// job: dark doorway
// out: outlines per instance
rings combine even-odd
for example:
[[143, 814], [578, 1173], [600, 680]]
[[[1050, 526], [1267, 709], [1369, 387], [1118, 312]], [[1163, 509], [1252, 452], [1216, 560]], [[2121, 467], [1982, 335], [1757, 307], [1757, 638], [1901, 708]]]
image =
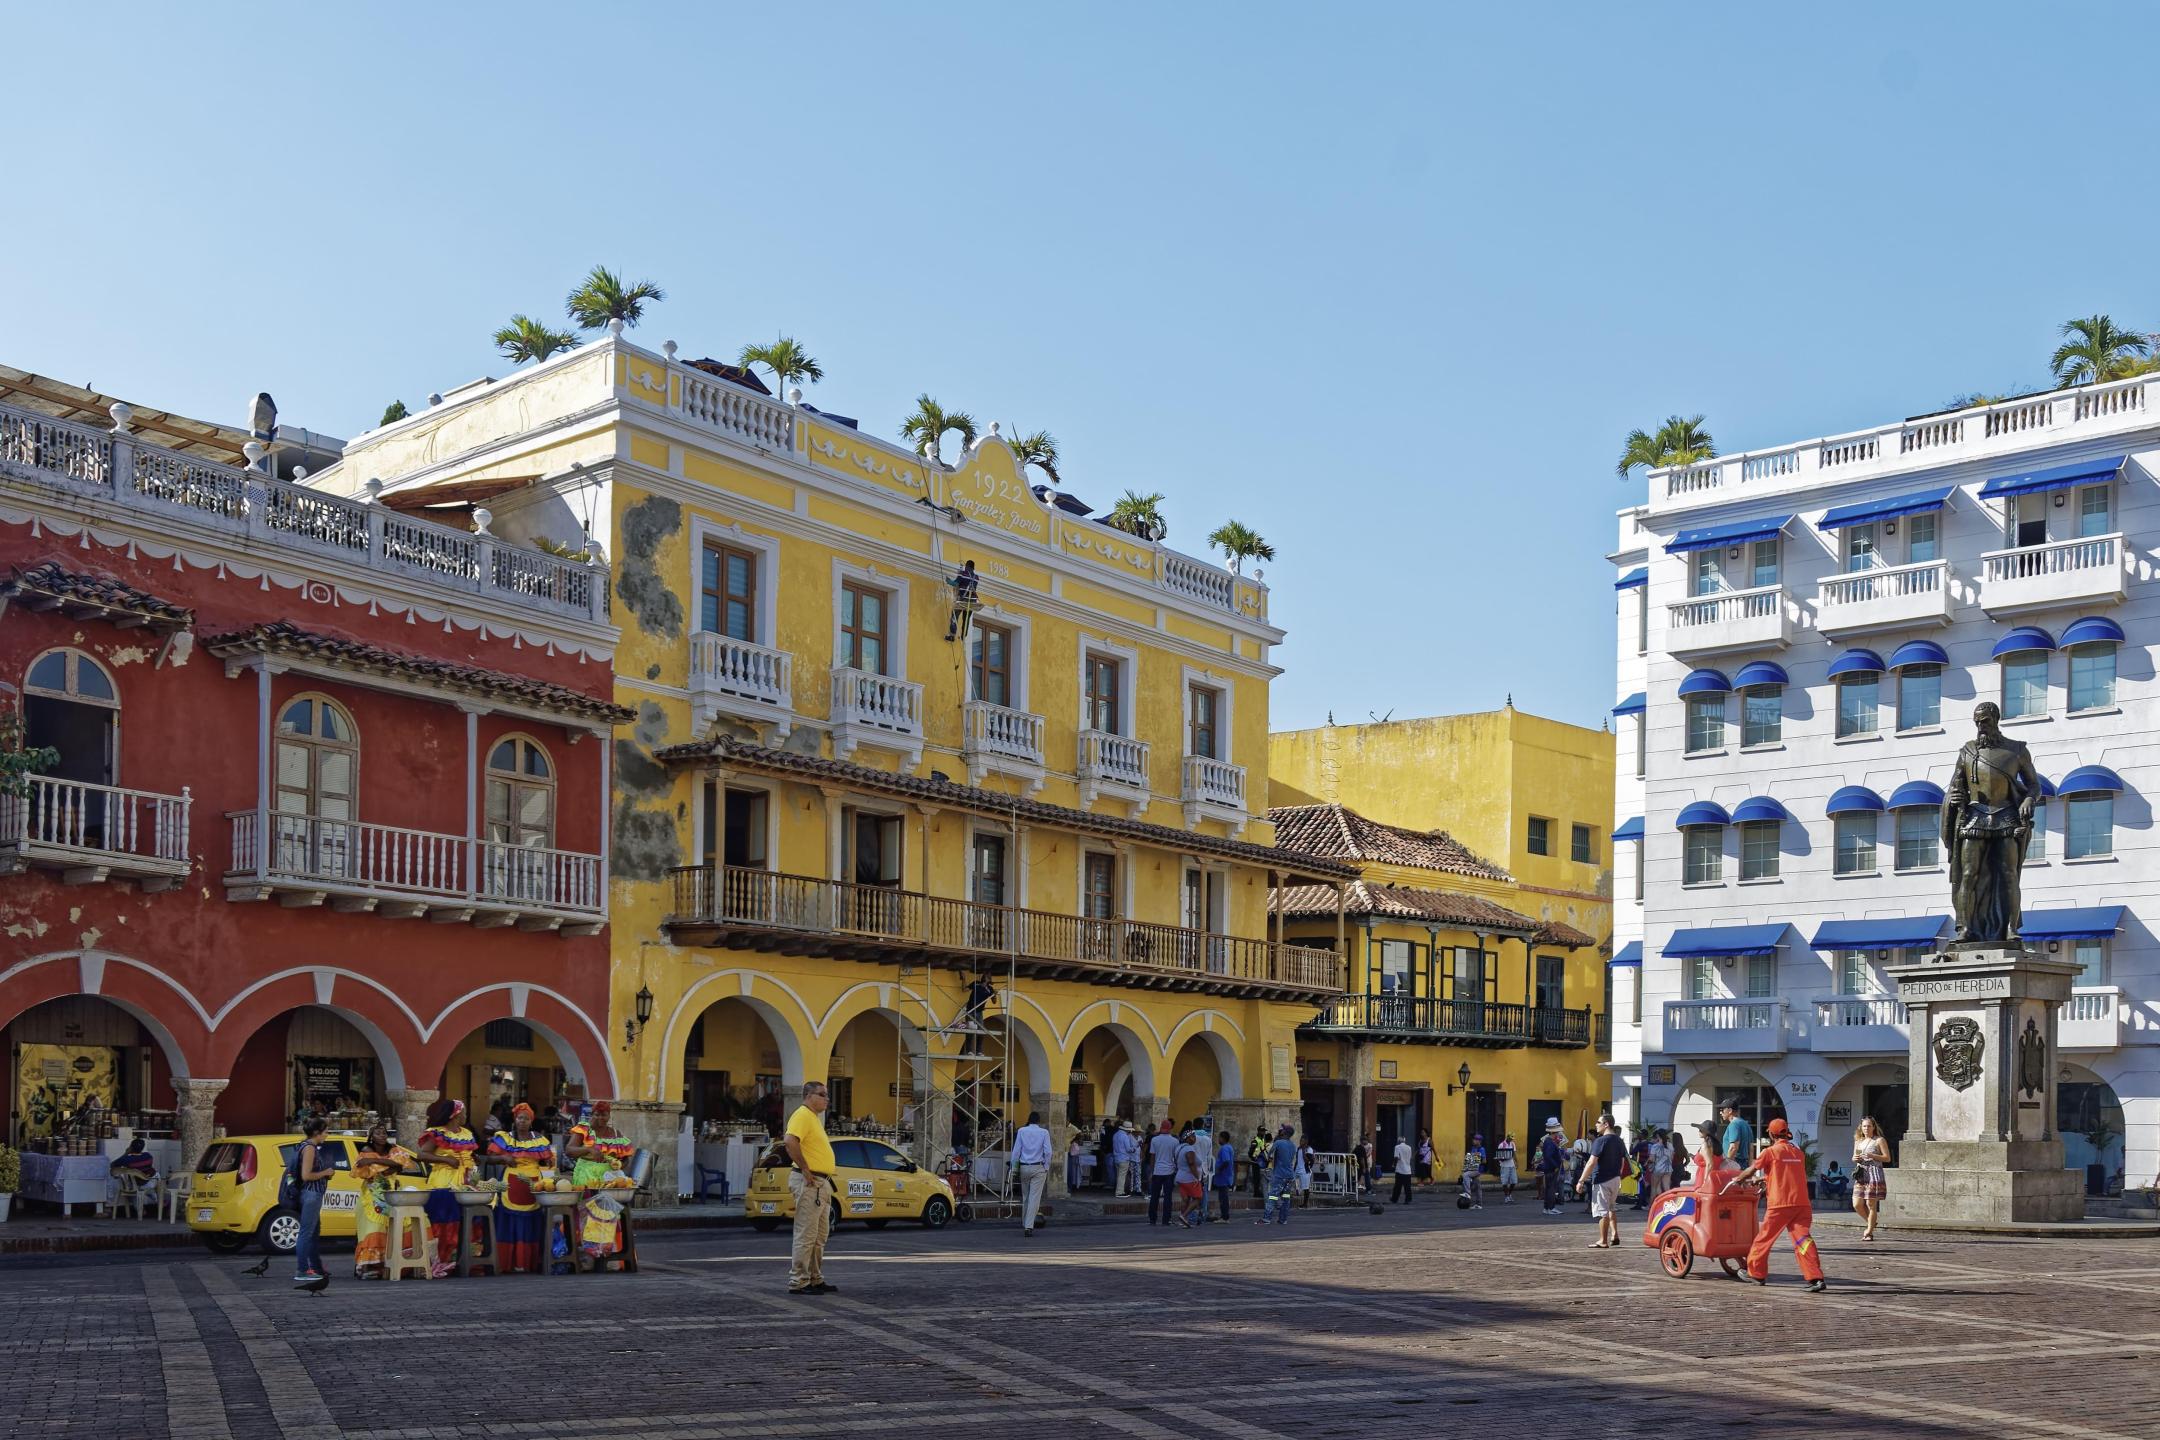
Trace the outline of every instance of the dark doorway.
[[1863, 1114], [1874, 1118], [1890, 1147], [1894, 1166], [1909, 1122], [1909, 1092], [1907, 1084], [1900, 1084], [1864, 1086], [1862, 1092]]
[[1518, 1135], [1518, 1150], [1519, 1164], [1527, 1171], [1529, 1156], [1534, 1153], [1544, 1134], [1547, 1120], [1559, 1119], [1565, 1129], [1564, 1101], [1556, 1100], [1534, 1100], [1527, 1103], [1524, 1133]]
[[1319, 1152], [1345, 1153], [1351, 1140], [1343, 1131], [1344, 1086], [1337, 1082], [1316, 1082], [1306, 1080], [1300, 1114], [1303, 1141]]
[[1471, 1089], [1465, 1097], [1465, 1122], [1464, 1139], [1466, 1152], [1471, 1138], [1482, 1134], [1486, 1154], [1485, 1173], [1497, 1175], [1498, 1171], [1494, 1150], [1503, 1134], [1506, 1121], [1506, 1098], [1503, 1091], [1480, 1087]]

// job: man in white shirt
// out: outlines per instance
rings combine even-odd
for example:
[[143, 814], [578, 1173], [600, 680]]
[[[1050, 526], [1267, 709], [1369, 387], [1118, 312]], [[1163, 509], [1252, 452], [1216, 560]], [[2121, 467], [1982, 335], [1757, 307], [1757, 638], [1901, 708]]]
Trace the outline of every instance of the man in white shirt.
[[1113, 1193], [1119, 1197], [1135, 1195], [1141, 1193], [1134, 1172], [1140, 1149], [1137, 1134], [1130, 1122], [1123, 1122], [1113, 1138], [1112, 1155], [1114, 1168]]
[[1410, 1203], [1412, 1199], [1412, 1177], [1414, 1173], [1414, 1158], [1412, 1146], [1407, 1138], [1399, 1137], [1394, 1149], [1394, 1179], [1390, 1203]]
[[1052, 1155], [1052, 1144], [1049, 1132], [1042, 1124], [1039, 1112], [1030, 1111], [1025, 1124], [1016, 1133], [1011, 1152], [1011, 1161], [1023, 1195], [1023, 1236], [1031, 1238], [1037, 1221]]
[[[1204, 1180], [1212, 1180], [1215, 1146], [1207, 1117], [1202, 1117], [1193, 1121], [1194, 1137], [1194, 1147], [1202, 1162], [1200, 1166]], [[1210, 1222], [1204, 1202], [1199, 1217], [1199, 1223], [1205, 1224]]]
[[1174, 1222], [1175, 1202], [1175, 1182], [1179, 1139], [1172, 1129], [1171, 1122], [1166, 1119], [1161, 1122], [1159, 1132], [1150, 1139], [1148, 1147], [1148, 1180], [1149, 1224], [1166, 1226]]

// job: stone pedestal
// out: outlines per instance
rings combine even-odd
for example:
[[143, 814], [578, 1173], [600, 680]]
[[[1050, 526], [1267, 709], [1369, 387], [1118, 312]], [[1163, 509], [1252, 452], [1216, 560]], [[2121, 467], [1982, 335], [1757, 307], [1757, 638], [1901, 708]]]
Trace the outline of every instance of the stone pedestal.
[[1066, 1097], [1039, 1091], [1027, 1097], [1027, 1110], [1042, 1115], [1045, 1128], [1049, 1131], [1051, 1142], [1051, 1164], [1046, 1180], [1046, 1195], [1063, 1196], [1069, 1193], [1066, 1181], [1066, 1151], [1074, 1129], [1066, 1117]]
[[177, 1098], [181, 1173], [192, 1173], [196, 1170], [204, 1152], [215, 1139], [216, 1125], [214, 1112], [216, 1099], [230, 1084], [229, 1079], [199, 1079], [175, 1078], [172, 1083]]
[[678, 1142], [683, 1104], [670, 1102], [630, 1101], [617, 1099], [613, 1102], [611, 1116], [614, 1125], [641, 1148], [651, 1151], [655, 1157], [652, 1172], [647, 1182], [648, 1197], [640, 1199], [640, 1205], [649, 1208], [673, 1207], [679, 1203], [680, 1187], [677, 1159]]
[[2083, 1177], [2063, 1169], [2064, 1147], [2054, 1128], [2056, 1093], [2055, 1015], [2069, 996], [2078, 965], [2016, 946], [1965, 944], [1890, 973], [1909, 1012], [1909, 1124], [1883, 1209], [1886, 1220], [1981, 1223], [2074, 1221], [2083, 1218]]
[[426, 1112], [441, 1096], [437, 1089], [401, 1089], [388, 1092], [391, 1105], [393, 1134], [398, 1143], [408, 1148], [415, 1147], [426, 1124]]

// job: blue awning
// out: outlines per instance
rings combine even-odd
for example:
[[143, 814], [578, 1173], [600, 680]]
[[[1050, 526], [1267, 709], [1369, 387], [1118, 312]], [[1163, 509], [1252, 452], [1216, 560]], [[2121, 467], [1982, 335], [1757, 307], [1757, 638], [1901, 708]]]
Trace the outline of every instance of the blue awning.
[[1614, 831], [1611, 837], [1612, 841], [1639, 841], [1645, 838], [1645, 829], [1642, 817], [1632, 817]]
[[1811, 948], [1822, 951], [1915, 948], [1932, 944], [1950, 919], [1945, 914], [1914, 917], [1896, 917], [1822, 922], [1810, 942]]
[[1662, 954], [1669, 958], [1736, 956], [1774, 954], [1787, 927], [1785, 921], [1770, 924], [1676, 930], [1663, 948]]
[[2043, 798], [2051, 799], [2056, 797], [2058, 793], [2057, 786], [2042, 773], [2039, 777], [2040, 785], [2040, 792]]
[[1648, 581], [1648, 572], [1647, 567], [1638, 567], [1628, 572], [1615, 582], [1615, 590], [1639, 586], [1646, 586]]
[[2126, 637], [2120, 625], [2110, 618], [2097, 616], [2077, 619], [2063, 632], [2060, 645], [2066, 649], [2075, 645], [2093, 643], [2125, 643]]
[[1642, 714], [1646, 709], [1646, 696], [1644, 692], [1635, 692], [1621, 701], [1613, 708], [1612, 715], [1619, 716]]
[[1733, 682], [1735, 688], [1740, 689], [1763, 685], [1789, 685], [1788, 676], [1783, 668], [1775, 662], [1757, 661], [1744, 666], [1736, 675]]
[[2040, 470], [1998, 477], [1987, 481], [1979, 493], [1985, 499], [2044, 492], [2113, 478], [2124, 465], [2127, 455], [2117, 455]]
[[1955, 492], [1955, 485], [1942, 487], [1879, 500], [1863, 502], [1832, 508], [1818, 523], [1818, 528], [1827, 531], [1941, 509]]
[[1944, 800], [1944, 792], [1940, 786], [1924, 779], [1907, 782], [1896, 789], [1887, 801], [1887, 807], [1893, 810], [1910, 807], [1926, 806], [1939, 808]]
[[1863, 786], [1854, 785], [1842, 787], [1833, 794], [1825, 805], [1825, 814], [1833, 816], [1845, 813], [1866, 812], [1881, 812], [1885, 807], [1881, 797], [1875, 792]]
[[1768, 796], [1756, 796], [1745, 800], [1733, 810], [1731, 818], [1733, 824], [1770, 821], [1782, 822], [1793, 818], [1781, 803]]
[[2105, 766], [2080, 766], [2069, 773], [2057, 787], [2058, 793], [2064, 796], [2095, 793], [2121, 793], [2125, 787], [2117, 774]]
[[1608, 963], [1609, 967], [1640, 966], [1643, 958], [1643, 947], [1641, 941], [1631, 941], [1616, 951]]
[[1827, 673], [1831, 678], [1850, 673], [1880, 673], [1886, 668], [1880, 655], [1870, 649], [1856, 648], [1841, 653], [1832, 661]]
[[1779, 535], [1796, 517], [1788, 515], [1728, 523], [1724, 525], [1680, 532], [1664, 548], [1669, 553], [1683, 553], [1743, 544]]
[[2007, 654], [2021, 651], [2034, 650], [2051, 651], [2056, 648], [2055, 639], [2045, 630], [2036, 626], [2020, 626], [2004, 634], [1991, 650], [1991, 656], [1998, 659]]
[[1720, 694], [1729, 692], [1733, 687], [1731, 681], [1721, 672], [1714, 669], [1704, 668], [1691, 671], [1680, 683], [1677, 693], [1682, 697], [1697, 695]]
[[2021, 917], [2020, 934], [2026, 940], [2047, 940], [2109, 938], [2121, 929], [2124, 906], [2117, 905], [2086, 908], [2070, 908], [2047, 911], [2025, 911]]
[[1896, 649], [1889, 659], [1889, 669], [1900, 670], [1908, 666], [1925, 664], [1948, 665], [1948, 657], [1944, 648], [1935, 642], [1927, 640], [1908, 641]]
[[1696, 801], [1680, 810], [1675, 822], [1676, 829], [1698, 826], [1724, 826], [1730, 823], [1730, 818], [1724, 809], [1713, 802]]

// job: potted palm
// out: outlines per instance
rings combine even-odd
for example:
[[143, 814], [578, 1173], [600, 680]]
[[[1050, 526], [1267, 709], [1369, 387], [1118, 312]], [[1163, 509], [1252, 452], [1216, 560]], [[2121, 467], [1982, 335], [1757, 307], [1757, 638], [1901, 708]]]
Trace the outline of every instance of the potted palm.
[[0, 1144], [0, 1224], [8, 1219], [13, 1197], [20, 1184], [20, 1158], [18, 1152], [4, 1144]]
[[2115, 1138], [2115, 1132], [2104, 1120], [2096, 1117], [2081, 1134], [2093, 1151], [2093, 1158], [2085, 1165], [2086, 1193], [2093, 1196], [2106, 1196], [2108, 1187], [2107, 1152]]

